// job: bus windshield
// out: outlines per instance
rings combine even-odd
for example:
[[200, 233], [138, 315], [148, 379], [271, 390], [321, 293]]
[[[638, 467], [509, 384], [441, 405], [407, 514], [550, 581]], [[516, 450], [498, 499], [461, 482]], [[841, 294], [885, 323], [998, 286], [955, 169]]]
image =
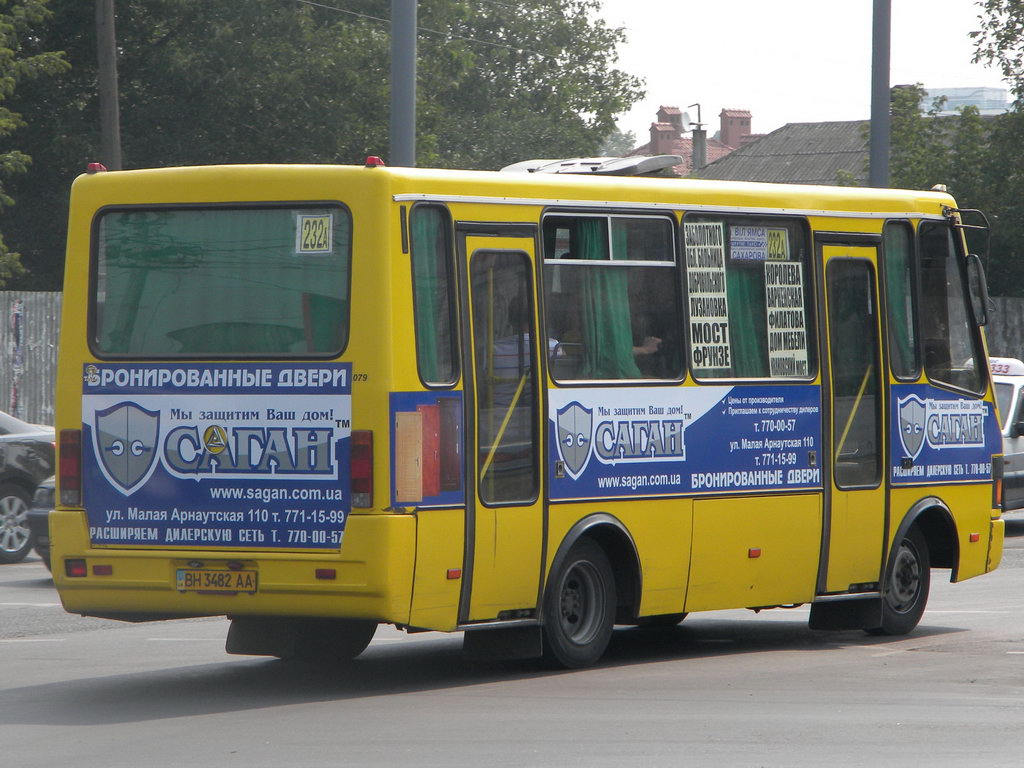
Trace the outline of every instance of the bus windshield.
[[112, 357], [171, 358], [221, 355], [244, 356], [323, 356], [340, 354], [348, 335], [348, 293], [350, 260], [351, 218], [341, 206], [276, 207], [107, 210], [98, 220], [93, 345], [98, 356]]

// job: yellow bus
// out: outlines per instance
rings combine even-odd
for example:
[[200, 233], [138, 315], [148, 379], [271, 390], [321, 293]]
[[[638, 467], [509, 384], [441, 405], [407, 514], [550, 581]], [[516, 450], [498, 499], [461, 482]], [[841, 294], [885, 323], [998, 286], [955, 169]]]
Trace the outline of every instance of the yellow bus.
[[232, 653], [339, 659], [360, 654], [382, 622], [410, 631], [462, 631], [467, 654], [542, 657], [568, 668], [596, 663], [618, 625], [675, 625], [690, 612], [809, 604], [811, 628], [859, 628], [883, 634], [909, 633], [925, 611], [931, 568], [948, 569], [954, 583], [995, 569], [1002, 554], [999, 484], [1001, 444], [982, 331], [986, 305], [979, 259], [965, 251], [964, 217], [946, 193], [696, 181], [583, 173], [471, 172], [389, 168], [370, 158], [365, 166], [235, 166], [88, 173], [72, 190], [58, 383], [59, 499], [51, 519], [53, 572], [65, 609], [78, 614], [132, 621], [223, 615], [232, 619], [225, 647]]

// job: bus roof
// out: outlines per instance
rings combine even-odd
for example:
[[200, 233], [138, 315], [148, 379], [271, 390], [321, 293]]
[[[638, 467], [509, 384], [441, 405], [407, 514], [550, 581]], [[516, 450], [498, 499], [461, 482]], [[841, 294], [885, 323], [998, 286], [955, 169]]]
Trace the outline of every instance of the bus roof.
[[400, 201], [476, 202], [502, 204], [593, 205], [691, 210], [726, 208], [735, 211], [866, 217], [939, 217], [957, 204], [947, 192], [646, 177], [630, 177], [578, 174], [551, 174], [365, 166], [323, 165], [271, 165], [267, 164], [177, 167], [93, 173], [80, 176], [74, 184], [76, 193], [88, 191], [111, 201], [98, 204], [134, 203], [205, 202], [238, 201], [238, 185], [245, 186], [247, 200], [303, 199], [311, 194], [298, 192], [311, 185], [368, 184]]

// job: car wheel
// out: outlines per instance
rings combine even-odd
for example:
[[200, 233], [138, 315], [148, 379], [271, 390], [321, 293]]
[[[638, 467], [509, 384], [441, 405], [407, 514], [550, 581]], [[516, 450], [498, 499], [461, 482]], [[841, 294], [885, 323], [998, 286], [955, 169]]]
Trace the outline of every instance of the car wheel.
[[27, 493], [19, 487], [11, 485], [2, 485], [0, 489], [0, 563], [15, 563], [23, 560], [32, 548], [32, 538], [27, 519], [29, 507], [29, 498]]

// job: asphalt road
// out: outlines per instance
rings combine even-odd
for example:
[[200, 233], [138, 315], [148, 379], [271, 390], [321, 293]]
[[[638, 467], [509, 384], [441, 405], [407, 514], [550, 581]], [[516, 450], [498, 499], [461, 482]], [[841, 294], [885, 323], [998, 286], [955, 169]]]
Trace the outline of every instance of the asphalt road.
[[826, 633], [807, 630], [807, 608], [763, 612], [731, 611], [694, 615], [672, 631], [617, 630], [605, 660], [597, 668], [551, 673], [533, 663], [467, 664], [460, 658], [461, 637], [430, 633], [408, 636], [387, 627], [353, 665], [333, 669], [223, 654], [226, 621], [209, 619], [129, 625], [65, 615], [47, 573], [38, 559], [0, 567], [0, 760], [6, 766], [145, 766], [274, 766], [837, 766], [1021, 766], [1024, 696], [1024, 518], [1012, 520], [1002, 569], [987, 576], [951, 586], [947, 572], [934, 571], [930, 606], [918, 631], [904, 638], [873, 638], [858, 632]]

